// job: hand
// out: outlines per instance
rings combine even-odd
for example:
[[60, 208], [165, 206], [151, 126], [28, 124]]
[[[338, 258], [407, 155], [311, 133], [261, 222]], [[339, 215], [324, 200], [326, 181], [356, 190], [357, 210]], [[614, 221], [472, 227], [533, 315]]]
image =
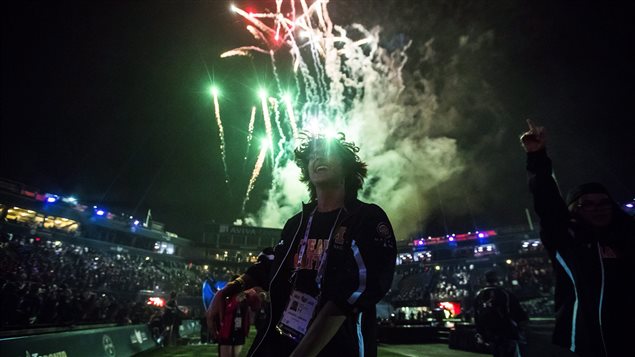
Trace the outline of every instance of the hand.
[[478, 344], [485, 345], [485, 346], [489, 346], [489, 343], [486, 342], [484, 338], [483, 338], [481, 334], [477, 333], [475, 336]]
[[484, 341], [481, 335], [477, 333], [475, 336], [478, 344], [484, 344]]
[[546, 133], [543, 127], [535, 125], [531, 119], [527, 119], [527, 123], [529, 127], [529, 130], [521, 135], [520, 138], [521, 144], [526, 153], [533, 152], [541, 150], [545, 147], [546, 141]]
[[307, 332], [290, 356], [291, 357], [312, 357], [317, 356], [326, 345], [332, 338], [346, 319], [345, 314], [332, 301], [328, 301], [320, 310], [315, 318], [311, 323]]
[[220, 325], [223, 320], [223, 317], [226, 305], [226, 300], [221, 289], [216, 293], [214, 297], [210, 306], [206, 312], [206, 317], [208, 329], [213, 339], [217, 340], [219, 335]]
[[247, 294], [246, 296], [245, 292], [242, 292], [236, 295], [236, 299], [239, 303], [242, 302], [247, 299]]

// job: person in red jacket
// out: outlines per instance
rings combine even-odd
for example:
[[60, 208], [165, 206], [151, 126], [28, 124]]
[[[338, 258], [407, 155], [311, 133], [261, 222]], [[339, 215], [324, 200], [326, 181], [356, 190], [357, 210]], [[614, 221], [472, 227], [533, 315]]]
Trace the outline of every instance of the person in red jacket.
[[245, 343], [245, 339], [248, 334], [249, 326], [249, 316], [248, 309], [241, 295], [237, 295], [230, 299], [226, 303], [223, 319], [220, 323], [220, 328], [218, 337], [219, 357], [235, 357], [239, 356], [243, 346]]
[[[249, 332], [251, 317], [251, 311], [258, 311], [261, 305], [260, 294], [254, 289], [250, 289], [241, 293], [226, 300], [225, 308], [218, 335], [217, 340], [219, 347], [219, 357], [238, 357], [241, 351]], [[233, 282], [238, 276], [232, 278]]]

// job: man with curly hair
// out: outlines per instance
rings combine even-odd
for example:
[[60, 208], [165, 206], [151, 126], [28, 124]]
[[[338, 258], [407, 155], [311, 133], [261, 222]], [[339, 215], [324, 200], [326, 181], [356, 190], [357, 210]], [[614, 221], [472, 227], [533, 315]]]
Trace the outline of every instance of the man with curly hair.
[[302, 172], [301, 181], [306, 183], [310, 194], [310, 200], [299, 213], [287, 221], [283, 229], [280, 241], [274, 249], [274, 263], [267, 266], [258, 263], [249, 268], [241, 277], [217, 294], [207, 314], [212, 334], [217, 333], [219, 318], [227, 298], [254, 286], [259, 286], [269, 291], [270, 301], [269, 321], [256, 337], [248, 356], [377, 356], [375, 306], [388, 291], [392, 281], [396, 257], [396, 245], [392, 227], [384, 211], [377, 205], [362, 202], [356, 198], [367, 174], [366, 164], [357, 155], [359, 149], [352, 143], [346, 142], [343, 133], [336, 138], [305, 134], [295, 152], [295, 160]]

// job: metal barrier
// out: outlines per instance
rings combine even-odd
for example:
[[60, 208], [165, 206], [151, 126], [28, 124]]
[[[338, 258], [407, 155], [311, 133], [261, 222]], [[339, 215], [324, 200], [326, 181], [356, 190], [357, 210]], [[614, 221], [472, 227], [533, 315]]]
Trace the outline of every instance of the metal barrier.
[[157, 346], [151, 335], [147, 325], [128, 325], [122, 326], [71, 331], [6, 338], [0, 339], [0, 354], [4, 357], [55, 357], [78, 356], [98, 356], [113, 357], [132, 356], [143, 351], [148, 350]]

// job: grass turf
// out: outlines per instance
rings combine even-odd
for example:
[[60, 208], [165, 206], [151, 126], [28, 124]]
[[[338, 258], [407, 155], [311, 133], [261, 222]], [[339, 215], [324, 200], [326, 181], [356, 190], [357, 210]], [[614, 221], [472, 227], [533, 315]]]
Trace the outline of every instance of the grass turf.
[[[396, 345], [380, 344], [378, 348], [378, 357], [477, 357], [489, 356], [484, 354], [455, 350], [448, 348], [447, 344], [435, 343], [437, 344], [401, 345]], [[215, 344], [187, 344], [189, 345], [171, 346], [151, 350], [135, 355], [138, 357], [192, 357], [197, 356], [218, 357], [218, 346]], [[242, 350], [241, 356], [245, 356], [252, 342], [256, 332], [252, 329]]]

